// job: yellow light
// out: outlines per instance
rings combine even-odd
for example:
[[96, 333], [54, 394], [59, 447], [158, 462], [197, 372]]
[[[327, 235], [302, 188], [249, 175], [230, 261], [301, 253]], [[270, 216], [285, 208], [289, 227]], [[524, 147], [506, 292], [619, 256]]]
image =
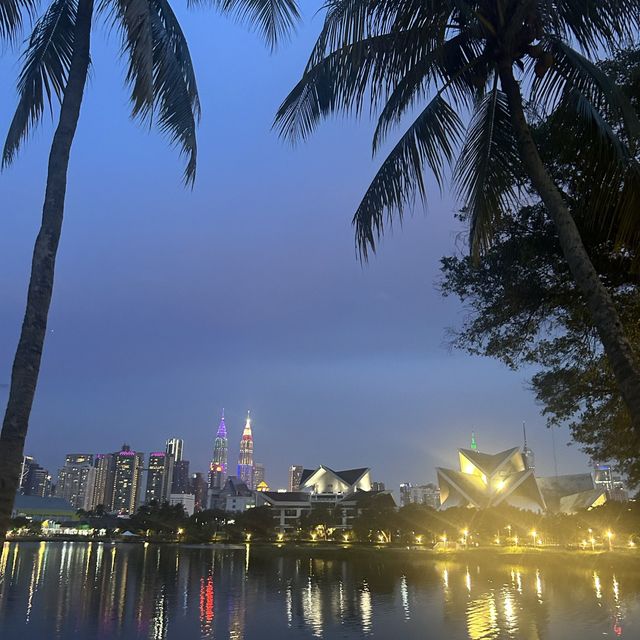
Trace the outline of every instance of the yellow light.
[[184, 533], [184, 529], [182, 528], [178, 528], [177, 533], [178, 535], [182, 535]]
[[497, 491], [501, 491], [505, 486], [506, 482], [504, 480], [500, 480], [497, 484], [496, 487]]
[[497, 536], [495, 538], [495, 543], [498, 545], [500, 545], [500, 538], [501, 537]]
[[628, 543], [628, 545], [631, 549], [632, 548], [636, 546], [633, 540], [630, 539]]
[[611, 530], [608, 530], [606, 533], [607, 538], [610, 540], [614, 537], [614, 535]]
[[349, 534], [343, 534], [343, 538], [344, 542], [348, 542], [349, 540]]
[[246, 533], [245, 538], [248, 543], [251, 539], [251, 533]]
[[312, 541], [316, 541], [317, 535], [314, 533], [312, 533], [311, 536]]
[[284, 538], [284, 534], [282, 533], [278, 533], [277, 537], [278, 541], [282, 541]]
[[415, 539], [417, 544], [421, 544], [422, 542], [422, 535], [417, 535]]
[[469, 532], [468, 533], [468, 529], [463, 529], [465, 530], [461, 530], [463, 531], [461, 532], [463, 536], [467, 537]]

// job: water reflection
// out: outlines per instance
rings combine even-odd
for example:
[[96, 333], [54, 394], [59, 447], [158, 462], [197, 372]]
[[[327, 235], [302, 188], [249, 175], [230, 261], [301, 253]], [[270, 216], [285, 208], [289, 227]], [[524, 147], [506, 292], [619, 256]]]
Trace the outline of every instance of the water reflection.
[[329, 558], [292, 556], [279, 550], [244, 546], [234, 550], [192, 549], [167, 546], [89, 543], [5, 543], [0, 554], [0, 625], [2, 640], [23, 640], [34, 637], [68, 640], [72, 638], [170, 640], [204, 639], [254, 640], [360, 638], [449, 638], [453, 640], [524, 639], [622, 637], [640, 625], [640, 578], [632, 570], [582, 569], [553, 562], [536, 567], [494, 563], [461, 564], [425, 558], [419, 560], [378, 554]]

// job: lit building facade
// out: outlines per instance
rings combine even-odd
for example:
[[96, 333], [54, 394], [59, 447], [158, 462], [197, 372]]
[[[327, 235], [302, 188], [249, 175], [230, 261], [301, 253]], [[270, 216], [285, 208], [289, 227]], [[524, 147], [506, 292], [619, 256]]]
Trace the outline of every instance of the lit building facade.
[[221, 420], [216, 435], [212, 459], [210, 467], [209, 482], [210, 489], [218, 490], [223, 487], [227, 477], [228, 457], [228, 440], [223, 409]]
[[142, 472], [144, 464], [144, 458], [143, 454], [131, 450], [129, 446], [125, 444], [120, 452], [115, 455], [115, 463], [114, 482], [111, 511], [124, 514], [133, 514], [136, 510], [142, 477]]
[[48, 470], [39, 465], [32, 456], [24, 456], [21, 472], [20, 494], [29, 496], [50, 497], [52, 493], [52, 484], [51, 477]]
[[59, 470], [56, 491], [57, 496], [67, 500], [75, 509], [92, 510], [94, 506], [94, 497], [96, 470], [94, 463], [94, 456], [90, 454], [67, 454], [64, 466]]
[[171, 487], [173, 478], [173, 455], [165, 452], [154, 452], [149, 455], [145, 496], [145, 503], [149, 503], [153, 501], [160, 503], [167, 501]]
[[184, 443], [183, 439], [177, 438], [171, 438], [166, 441], [166, 445], [165, 452], [173, 456], [173, 461], [180, 461], [183, 459], [183, 455]]
[[254, 483], [253, 440], [250, 415], [248, 415], [243, 432], [240, 445], [240, 450], [237, 468], [237, 477], [250, 489], [256, 488]]
[[295, 492], [299, 490], [302, 474], [304, 469], [302, 465], [291, 465], [289, 468], [289, 484], [288, 486], [289, 492]]
[[263, 464], [255, 462], [254, 467], [254, 475], [253, 479], [254, 485], [254, 489], [259, 486], [257, 485], [266, 484], [265, 477], [265, 468]]
[[96, 454], [94, 463], [96, 471], [95, 475], [93, 504], [94, 508], [100, 505], [104, 507], [106, 511], [110, 511], [113, 500], [113, 491], [115, 475], [115, 458], [116, 454]]
[[191, 493], [191, 486], [189, 468], [190, 464], [188, 460], [173, 461], [173, 474], [170, 494], [186, 494]]
[[440, 506], [440, 491], [437, 485], [430, 483], [420, 485], [416, 485], [409, 483], [402, 483], [400, 486], [400, 504], [404, 507], [410, 504], [421, 504], [437, 510]]

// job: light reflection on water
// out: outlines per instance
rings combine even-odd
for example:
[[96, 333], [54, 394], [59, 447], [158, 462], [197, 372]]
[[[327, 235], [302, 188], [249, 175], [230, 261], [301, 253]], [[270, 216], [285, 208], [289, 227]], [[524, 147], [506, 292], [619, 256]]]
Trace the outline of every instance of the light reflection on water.
[[0, 554], [0, 639], [7, 640], [92, 638], [134, 640], [246, 640], [382, 638], [484, 640], [511, 638], [515, 640], [572, 640], [608, 637], [640, 638], [640, 573], [632, 570], [563, 566], [555, 560], [538, 566], [517, 566], [509, 561], [456, 563], [438, 558], [365, 554], [327, 558], [292, 555], [248, 545], [232, 550], [147, 545], [45, 542], [41, 543], [5, 543]]

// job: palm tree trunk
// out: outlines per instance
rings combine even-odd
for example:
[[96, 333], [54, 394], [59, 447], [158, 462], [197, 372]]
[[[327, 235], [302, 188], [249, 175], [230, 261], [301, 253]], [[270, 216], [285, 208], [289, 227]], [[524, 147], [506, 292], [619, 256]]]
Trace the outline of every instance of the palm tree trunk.
[[521, 159], [527, 173], [551, 217], [555, 225], [561, 247], [575, 281], [585, 300], [595, 326], [597, 330], [623, 399], [630, 414], [634, 431], [640, 436], [640, 370], [609, 292], [601, 281], [588, 255], [575, 222], [561, 194], [544, 166], [524, 114], [520, 87], [513, 74], [511, 61], [504, 61], [499, 70], [502, 89], [507, 97], [513, 126], [517, 137]]
[[90, 35], [94, 0], [79, 0], [75, 29], [75, 44], [69, 71], [69, 75], [49, 156], [47, 181], [41, 225], [34, 247], [25, 315], [13, 364], [10, 390], [0, 437], [0, 541], [8, 529], [15, 496], [19, 485], [24, 445], [39, 372], [53, 286], [56, 255], [62, 226], [70, 151], [77, 126], [90, 59]]

